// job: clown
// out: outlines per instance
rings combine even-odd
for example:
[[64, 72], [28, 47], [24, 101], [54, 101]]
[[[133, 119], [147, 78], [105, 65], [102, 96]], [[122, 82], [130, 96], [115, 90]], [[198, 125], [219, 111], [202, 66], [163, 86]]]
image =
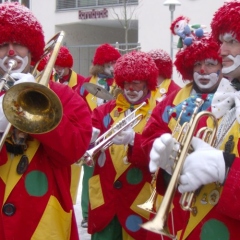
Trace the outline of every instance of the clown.
[[151, 56], [155, 63], [158, 69], [157, 88], [155, 97], [157, 102], [161, 101], [172, 92], [181, 88], [172, 80], [171, 79], [173, 68], [173, 66], [171, 58], [168, 53], [161, 49], [155, 49], [157, 50], [152, 50], [147, 53]]
[[[116, 87], [114, 80], [113, 72], [115, 63], [117, 59], [121, 56], [118, 50], [109, 44], [106, 43], [101, 45], [96, 49], [91, 67], [90, 68], [90, 72], [91, 76], [85, 79], [85, 82], [98, 85], [106, 90], [111, 94]], [[88, 181], [92, 174], [93, 168], [83, 164], [84, 172], [82, 184], [82, 196], [81, 203], [83, 218], [81, 225], [82, 227], [87, 228], [88, 224], [88, 207], [89, 203], [88, 192]], [[80, 93], [80, 94], [86, 101], [91, 112], [97, 107], [105, 103], [105, 100], [96, 96], [96, 98], [83, 87], [85, 86], [80, 86], [76, 91]], [[94, 127], [93, 129], [91, 143], [92, 143], [96, 140], [96, 136], [100, 133]]]
[[184, 46], [188, 46], [197, 38], [201, 38], [204, 34], [203, 28], [206, 26], [198, 24], [193, 25], [189, 25], [189, 18], [182, 16], [181, 16], [172, 22], [172, 23], [170, 28], [173, 35], [175, 35], [179, 36], [179, 40], [177, 46], [180, 49], [184, 47]]
[[[180, 119], [180, 125], [190, 121], [195, 105], [196, 98], [202, 98], [204, 102], [198, 111], [206, 110], [210, 108], [213, 96], [218, 86], [223, 80], [221, 71], [222, 65], [221, 57], [218, 55], [219, 45], [209, 37], [205, 37], [195, 41], [189, 46], [177, 53], [174, 64], [184, 80], [192, 81], [179, 91], [173, 93], [156, 106], [148, 123], [142, 134], [142, 146], [146, 153], [146, 156], [150, 156], [149, 163], [150, 172], [155, 172], [159, 170], [157, 177], [157, 190], [160, 195], [163, 196], [173, 170], [174, 159], [170, 157], [173, 147], [176, 142], [172, 135], [174, 130], [183, 106], [186, 107]], [[173, 217], [169, 217], [169, 224], [171, 231], [175, 229], [178, 239], [199, 239], [200, 234], [193, 237], [188, 238], [189, 233], [189, 229], [194, 228], [194, 223], [192, 223], [194, 216], [188, 212], [184, 212], [180, 207], [179, 202], [180, 193], [176, 193], [173, 202], [174, 207], [172, 211]], [[196, 201], [196, 206], [199, 212], [205, 211], [205, 205], [198, 204], [202, 199], [205, 192], [202, 192]], [[149, 232], [147, 239], [162, 239], [161, 236], [151, 232]], [[200, 164], [204, 158], [195, 156], [194, 162]], [[202, 215], [198, 214], [194, 219], [201, 223], [201, 219]], [[202, 177], [207, 181], [210, 177], [203, 174]], [[200, 177], [191, 180], [194, 185]], [[148, 223], [142, 227], [148, 228]], [[222, 181], [224, 179], [220, 178], [216, 180]], [[186, 228], [187, 232], [181, 231]], [[209, 237], [209, 239], [218, 239]], [[208, 166], [213, 171], [215, 170]], [[182, 232], [185, 234], [181, 236]], [[208, 203], [206, 207], [208, 209]]]
[[54, 66], [55, 73], [53, 76], [53, 80], [69, 86], [70, 87], [74, 90], [77, 88], [79, 88], [81, 86], [85, 79], [82, 75], [78, 74], [74, 71], [72, 70], [73, 64], [73, 58], [71, 54], [68, 49], [64, 46], [61, 46]]
[[[139, 52], [131, 52], [124, 55], [117, 60], [114, 69], [114, 75], [116, 80], [116, 84], [122, 89], [122, 93], [118, 95], [116, 100], [112, 100], [94, 109], [92, 116], [93, 125], [102, 135], [115, 124], [128, 115], [142, 103], [146, 101], [146, 105], [137, 110], [136, 115], [143, 114], [142, 120], [133, 129], [129, 127], [116, 135], [112, 140], [114, 144], [104, 151], [97, 155], [93, 175], [89, 181], [90, 204], [89, 211], [89, 219], [88, 232], [92, 235], [92, 239], [104, 239], [108, 240], [121, 239], [136, 239], [141, 240], [146, 238], [146, 232], [139, 226], [149, 218], [149, 214], [136, 206], [143, 202], [150, 193], [150, 189], [151, 175], [148, 169], [148, 164], [142, 151], [140, 146], [141, 140], [141, 133], [153, 109], [156, 105], [155, 96], [155, 92], [157, 81], [158, 70], [153, 60], [147, 53]], [[102, 216], [101, 218], [96, 216]]]
[[[82, 98], [70, 88], [61, 84], [49, 80], [49, 87], [60, 99], [62, 106], [62, 113], [61, 120], [57, 126], [47, 132], [36, 134], [23, 132], [13, 126], [7, 133], [7, 137], [0, 152], [0, 201], [2, 208], [0, 219], [0, 239], [17, 239], [21, 240], [32, 239], [48, 239], [55, 240], [64, 239], [79, 240], [78, 232], [70, 190], [71, 165], [81, 157], [87, 149], [91, 138], [91, 118], [86, 104]], [[3, 75], [10, 60], [15, 60], [16, 64], [10, 74], [16, 81], [15, 86], [23, 82], [31, 89], [38, 84], [30, 72], [31, 61], [38, 62], [44, 51], [44, 37], [41, 25], [29, 9], [16, 2], [5, 2], [0, 5], [0, 29], [1, 33], [0, 38], [0, 74]], [[38, 95], [33, 93], [24, 106], [19, 103], [23, 108], [31, 108], [31, 116], [39, 116], [35, 112], [39, 113], [39, 107], [35, 106], [32, 102], [40, 103]], [[0, 99], [0, 133], [4, 133], [8, 122], [3, 112], [2, 99], [9, 92], [2, 91]]]
[[[87, 78], [86, 78], [85, 82], [96, 84], [100, 86], [110, 92], [112, 92], [115, 87], [113, 72], [114, 66], [117, 59], [121, 56], [118, 50], [114, 48], [110, 45], [110, 44], [106, 43], [101, 45], [96, 49], [92, 65], [90, 68], [90, 72], [91, 76]], [[104, 103], [104, 99], [96, 98], [96, 101], [93, 101], [92, 96], [93, 95], [89, 93], [83, 88], [85, 87], [81, 87], [80, 91], [80, 95], [84, 97], [88, 103], [89, 107], [91, 111], [96, 107]]]

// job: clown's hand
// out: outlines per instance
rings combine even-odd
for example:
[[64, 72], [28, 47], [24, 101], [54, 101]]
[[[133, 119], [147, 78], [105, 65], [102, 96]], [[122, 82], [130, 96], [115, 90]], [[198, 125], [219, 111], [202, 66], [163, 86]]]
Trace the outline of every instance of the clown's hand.
[[195, 152], [190, 153], [185, 160], [180, 178], [180, 183], [178, 189], [181, 193], [194, 191], [198, 189], [200, 186], [215, 182], [223, 183], [225, 178], [225, 172], [226, 170], [223, 152], [212, 147], [201, 139], [194, 137], [192, 140], [192, 145]]
[[131, 127], [129, 127], [125, 129], [118, 133], [112, 140], [113, 143], [117, 145], [126, 145], [131, 144], [129, 145], [134, 145], [134, 143], [135, 133]]
[[171, 134], [167, 133], [165, 133], [158, 138], [154, 140], [153, 146], [150, 153], [150, 161], [149, 166], [150, 172], [155, 172], [158, 168], [162, 168], [170, 174], [172, 174], [172, 170], [174, 162], [174, 158], [170, 156], [177, 150], [179, 146], [177, 142], [172, 136]]
[[3, 133], [5, 130], [8, 124], [8, 122], [3, 111], [2, 105], [2, 101], [4, 96], [3, 94], [0, 98], [0, 133]]
[[25, 74], [26, 73], [13, 73], [12, 72], [11, 77], [15, 79], [14, 85], [21, 83], [29, 82], [36, 83], [36, 82], [33, 75], [29, 73]]

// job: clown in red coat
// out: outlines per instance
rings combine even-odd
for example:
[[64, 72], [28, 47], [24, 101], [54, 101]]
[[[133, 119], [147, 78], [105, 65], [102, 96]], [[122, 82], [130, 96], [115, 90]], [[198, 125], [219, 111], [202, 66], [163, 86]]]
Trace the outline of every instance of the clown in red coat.
[[[222, 78], [221, 69], [221, 57], [218, 55], [219, 45], [210, 38], [204, 38], [199, 41], [192, 42], [194, 43], [177, 54], [175, 63], [178, 70], [182, 75], [184, 79], [191, 79], [194, 81], [187, 85], [180, 91], [169, 96], [155, 108], [142, 136], [143, 143], [142, 146], [150, 158], [149, 166], [151, 171], [155, 171], [159, 168], [157, 183], [157, 189], [160, 195], [164, 195], [167, 186], [169, 182], [168, 177], [172, 174], [174, 161], [169, 157], [173, 150], [175, 142], [171, 134], [176, 128], [177, 120], [183, 107], [186, 107], [180, 121], [181, 126], [185, 122], [189, 122], [195, 107], [194, 101], [197, 97], [205, 101], [198, 111], [206, 110], [210, 108], [215, 90], [227, 80]], [[221, 198], [222, 187], [214, 182], [223, 183], [224, 176], [225, 164], [231, 162], [232, 155], [230, 154], [225, 156], [201, 140], [194, 138], [192, 143], [195, 150], [196, 149], [207, 146], [205, 151], [196, 151], [194, 157], [190, 154], [185, 161], [181, 172], [179, 189], [180, 193], [194, 191], [202, 185], [207, 184], [196, 192], [195, 199], [191, 207], [197, 211], [190, 212], [185, 212], [181, 209], [178, 201], [181, 194], [177, 192], [173, 200], [173, 219], [171, 214], [168, 223], [171, 232], [180, 239], [229, 239], [229, 233], [239, 224], [234, 220], [222, 213]], [[149, 233], [148, 239], [162, 239], [161, 236], [154, 233]], [[210, 162], [208, 165], [203, 161], [207, 161], [208, 157], [214, 161], [213, 159], [219, 160], [219, 165]], [[142, 227], [149, 229], [151, 222]], [[171, 223], [173, 220], [174, 230]], [[150, 230], [154, 232], [154, 227]], [[236, 239], [234, 236], [230, 239]]]
[[73, 65], [73, 58], [71, 54], [68, 49], [64, 46], [61, 46], [54, 66], [55, 73], [53, 76], [53, 80], [69, 86], [70, 87], [74, 90], [75, 90], [80, 87], [81, 87], [85, 79], [85, 77], [77, 73], [72, 69]]
[[[48, 239], [55, 240], [64, 239], [79, 240], [72, 199], [70, 193], [71, 171], [71, 165], [81, 157], [88, 147], [91, 136], [91, 118], [85, 102], [79, 95], [67, 86], [50, 81], [49, 87], [60, 99], [63, 111], [62, 116], [58, 125], [42, 133], [37, 134], [24, 132], [12, 126], [0, 150], [0, 200], [2, 211], [0, 218], [0, 239]], [[28, 9], [18, 3], [11, 3], [7, 2], [0, 5], [1, 30], [3, 34], [0, 37], [0, 71], [1, 75], [5, 72], [10, 60], [17, 62], [10, 73], [11, 77], [16, 80], [10, 90], [22, 85], [21, 83], [38, 85], [33, 76], [29, 73], [31, 60], [37, 62], [43, 52], [44, 42], [44, 37], [41, 25]], [[2, 90], [0, 100], [0, 132], [5, 133], [8, 122], [3, 111], [2, 100], [9, 93]], [[14, 106], [8, 106], [14, 110], [12, 114], [17, 115], [14, 111], [26, 107], [17, 101]], [[35, 104], [26, 115], [34, 114], [33, 118], [37, 119], [38, 110]], [[38, 96], [34, 95], [29, 102], [38, 102]], [[44, 123], [40, 123], [40, 130]], [[16, 117], [21, 120], [21, 115]]]
[[[85, 79], [84, 83], [89, 83], [94, 85], [92, 86], [99, 86], [109, 92], [110, 98], [112, 93], [116, 86], [114, 80], [113, 71], [116, 60], [121, 56], [118, 50], [109, 44], [106, 43], [99, 46], [96, 50], [93, 58], [93, 62], [90, 71], [91, 76]], [[90, 177], [92, 176], [93, 168], [88, 166], [84, 164], [83, 166], [84, 172], [82, 183], [83, 183], [82, 188], [82, 194], [81, 203], [83, 219], [81, 225], [83, 227], [87, 227], [88, 215], [89, 196], [88, 183]], [[107, 100], [93, 95], [93, 93], [87, 91], [84, 86], [79, 86], [76, 91], [80, 94], [87, 103], [90, 111], [91, 112], [97, 107], [107, 102]], [[94, 141], [94, 137], [97, 130], [93, 127], [93, 137], [92, 141]]]
[[144, 102], [147, 103], [138, 109], [134, 115], [142, 114], [142, 118], [138, 124], [133, 129], [129, 127], [117, 134], [112, 140], [114, 144], [101, 153], [96, 155], [93, 175], [89, 181], [89, 190], [90, 200], [88, 226], [88, 232], [92, 235], [92, 239], [104, 239], [108, 240], [121, 239], [145, 239], [147, 232], [139, 226], [149, 218], [149, 213], [137, 207], [137, 205], [145, 201], [150, 192], [151, 175], [148, 169], [148, 165], [146, 161], [140, 145], [141, 141], [141, 133], [153, 109], [156, 105], [155, 94], [156, 83], [158, 73], [157, 68], [153, 60], [147, 53], [139, 52], [131, 52], [120, 57], [115, 64], [114, 73], [117, 85], [124, 91], [118, 95], [116, 100], [112, 100], [94, 109], [92, 115], [93, 126], [103, 134], [118, 122], [128, 115]]

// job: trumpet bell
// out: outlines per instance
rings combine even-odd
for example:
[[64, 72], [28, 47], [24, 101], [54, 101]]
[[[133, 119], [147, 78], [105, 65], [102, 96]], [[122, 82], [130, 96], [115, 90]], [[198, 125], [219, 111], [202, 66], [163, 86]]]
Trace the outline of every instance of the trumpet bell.
[[24, 132], [28, 133], [32, 133], [36, 134], [49, 132], [57, 126], [61, 120], [62, 116], [62, 105], [57, 95], [51, 90], [47, 87], [41, 84], [35, 83], [20, 83], [22, 84], [17, 84], [11, 87], [4, 96], [3, 103], [3, 110], [5, 115], [9, 122], [11, 122], [13, 126]]
[[159, 221], [159, 219], [154, 218], [154, 219], [147, 222], [141, 225], [141, 227], [149, 231], [166, 236], [172, 239], [176, 239], [176, 236], [172, 235], [169, 230], [166, 219], [163, 219]]

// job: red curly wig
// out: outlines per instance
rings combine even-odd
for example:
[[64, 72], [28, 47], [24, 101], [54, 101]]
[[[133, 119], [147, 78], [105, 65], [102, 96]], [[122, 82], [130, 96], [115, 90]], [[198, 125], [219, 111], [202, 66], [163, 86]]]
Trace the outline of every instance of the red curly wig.
[[182, 75], [182, 79], [185, 80], [193, 80], [193, 70], [195, 62], [200, 61], [202, 61], [206, 59], [211, 59], [216, 60], [221, 63], [222, 63], [222, 59], [218, 52], [219, 52], [219, 44], [211, 38], [209, 37], [204, 37], [199, 40], [195, 40], [191, 45], [182, 50], [177, 53], [175, 62], [174, 63], [178, 72]]
[[219, 36], [224, 34], [227, 33], [233, 34], [233, 37], [234, 35], [239, 42], [240, 40], [240, 24], [239, 26], [240, 18], [240, 2], [238, 1], [230, 1], [232, 2], [227, 2], [215, 12], [211, 23], [212, 33], [213, 38], [217, 41], [219, 41]]
[[172, 75], [173, 68], [173, 64], [170, 56], [167, 52], [161, 49], [155, 49], [157, 50], [152, 50], [147, 53], [151, 56], [155, 63], [158, 69], [158, 75], [163, 77], [165, 79], [170, 79]]
[[149, 90], [153, 90], [156, 88], [157, 84], [158, 69], [157, 69], [156, 65], [153, 60], [149, 55], [148, 53], [138, 51], [134, 51], [129, 53], [128, 53], [119, 58], [116, 63], [114, 69], [114, 77], [116, 82], [119, 87], [123, 89], [124, 87], [124, 82], [130, 82], [134, 80], [145, 81], [147, 81], [148, 88]]
[[68, 49], [64, 46], [61, 46], [61, 47], [58, 54], [57, 58], [55, 62], [55, 65], [62, 67], [72, 68], [73, 64], [73, 58], [71, 54]]
[[119, 52], [119, 51], [109, 44], [105, 43], [106, 44], [101, 45], [96, 49], [93, 61], [93, 65], [104, 65], [105, 63], [114, 62], [122, 55]]
[[30, 10], [26, 7], [16, 2], [5, 2], [0, 5], [0, 44], [9, 42], [13, 42], [18, 43], [27, 47], [31, 53], [32, 61], [37, 62], [40, 58], [43, 53], [44, 46], [45, 46], [43, 30], [41, 25]]

